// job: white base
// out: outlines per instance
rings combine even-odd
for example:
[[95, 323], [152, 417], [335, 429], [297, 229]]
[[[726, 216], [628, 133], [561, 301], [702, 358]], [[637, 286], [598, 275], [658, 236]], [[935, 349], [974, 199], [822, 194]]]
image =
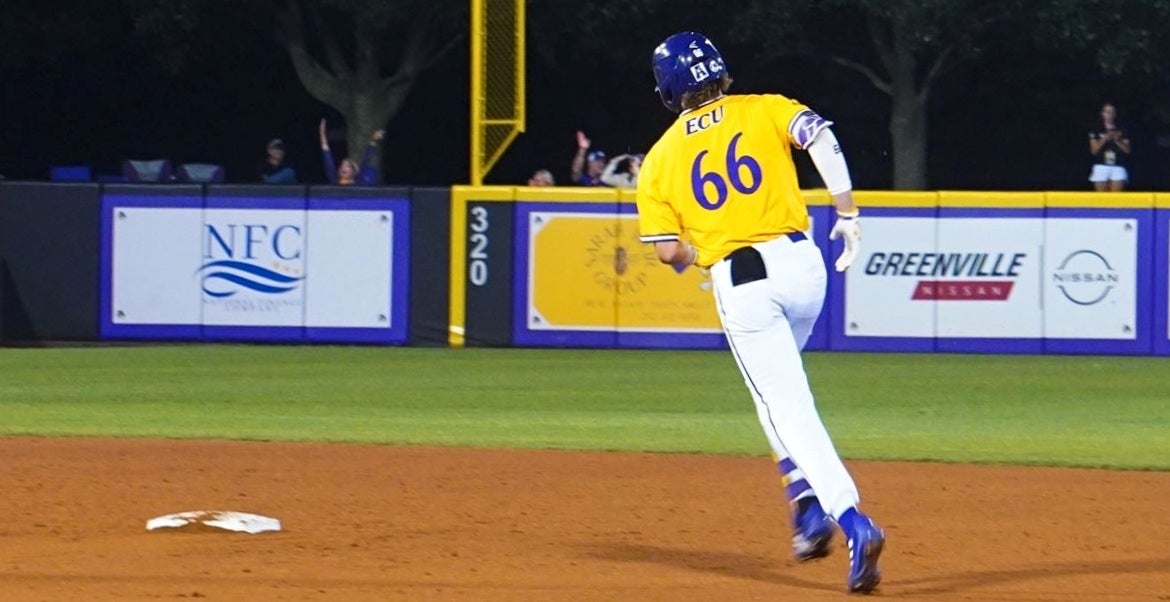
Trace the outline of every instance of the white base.
[[250, 533], [252, 534], [271, 531], [280, 531], [282, 527], [279, 519], [248, 513], [232, 511], [190, 511], [172, 514], [149, 519], [146, 524], [146, 529], [150, 531], [168, 528], [178, 528], [199, 524], [230, 531]]

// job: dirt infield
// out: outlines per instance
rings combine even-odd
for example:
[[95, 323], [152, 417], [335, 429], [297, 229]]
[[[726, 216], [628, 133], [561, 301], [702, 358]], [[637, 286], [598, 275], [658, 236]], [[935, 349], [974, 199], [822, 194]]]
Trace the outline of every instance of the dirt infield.
[[[584, 600], [841, 600], [848, 556], [839, 540], [831, 557], [805, 566], [789, 559], [787, 522], [777, 475], [766, 459], [644, 454], [541, 452], [231, 442], [0, 438], [0, 599], [8, 602], [56, 600]], [[1170, 600], [1170, 473], [858, 462], [850, 463], [869, 509], [888, 531], [881, 597], [917, 600]], [[286, 531], [266, 534], [145, 532], [147, 518], [185, 510], [241, 510], [281, 518]]]

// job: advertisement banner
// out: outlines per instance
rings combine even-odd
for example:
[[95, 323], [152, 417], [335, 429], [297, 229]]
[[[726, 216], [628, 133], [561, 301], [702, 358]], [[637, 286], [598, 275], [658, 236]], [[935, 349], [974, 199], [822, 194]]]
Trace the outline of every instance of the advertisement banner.
[[347, 328], [389, 328], [396, 326], [392, 311], [395, 266], [390, 253], [375, 250], [393, 249], [395, 212], [389, 211], [363, 211], [311, 210], [306, 213], [307, 233], [315, 241], [327, 241], [328, 244], [315, 244], [305, 260], [305, 273], [313, 276], [306, 283], [304, 322], [306, 327]]
[[694, 266], [680, 272], [658, 261], [653, 246], [640, 243], [636, 214], [533, 212], [529, 214], [528, 328], [535, 330], [606, 330], [622, 332], [662, 332], [721, 333], [709, 276]]
[[157, 338], [223, 340], [296, 340], [405, 343], [408, 270], [409, 204], [404, 200], [365, 200], [325, 199], [314, 201], [311, 210], [289, 208], [297, 199], [258, 199], [251, 208], [249, 199], [233, 199], [231, 208], [221, 199], [213, 206], [194, 206], [203, 200], [143, 197], [103, 199], [104, 229], [103, 270], [104, 278], [102, 332], [107, 338]]
[[1152, 266], [1153, 286], [1152, 297], [1156, 300], [1153, 304], [1152, 339], [1155, 353], [1162, 355], [1170, 355], [1170, 212], [1164, 209], [1170, 207], [1170, 194], [1161, 194], [1157, 197], [1159, 201], [1159, 208], [1153, 221], [1156, 232], [1156, 243], [1150, 254], [1154, 260], [1142, 264]]
[[119, 206], [113, 210], [114, 233], [111, 243], [113, 248], [110, 281], [113, 302], [108, 319], [115, 324], [138, 325], [156, 324], [199, 325], [202, 320], [202, 305], [199, 279], [193, 276], [198, 272], [198, 251], [202, 246], [202, 209], [197, 207], [187, 208], [162, 208]]
[[866, 221], [865, 240], [858, 268], [847, 272], [844, 335], [851, 337], [972, 338], [1018, 338], [1035, 339], [1041, 337], [1040, 276], [1043, 223], [1042, 219], [1010, 218], [869, 217]]
[[1038, 339], [1042, 336], [1041, 275], [1044, 220], [1039, 218], [939, 218], [937, 247], [931, 279], [918, 282], [915, 299], [932, 298], [937, 304], [937, 337], [942, 338]]
[[1044, 294], [1044, 334], [1046, 338], [1135, 340], [1137, 336], [1136, 312], [1137, 308], [1138, 259], [1137, 250], [1138, 225], [1136, 219], [1109, 219], [1051, 218], [1046, 221], [1045, 239]]
[[864, 237], [860, 256], [845, 274], [844, 333], [846, 337], [903, 337], [932, 338], [936, 336], [936, 296], [940, 293], [932, 286], [950, 269], [949, 265], [939, 265], [937, 254], [937, 219], [930, 217], [866, 217], [864, 224]]

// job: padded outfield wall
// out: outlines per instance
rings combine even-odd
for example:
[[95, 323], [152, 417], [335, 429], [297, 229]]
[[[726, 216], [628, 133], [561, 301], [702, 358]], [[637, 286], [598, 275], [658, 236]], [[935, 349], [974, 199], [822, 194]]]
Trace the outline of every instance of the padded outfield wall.
[[[1170, 354], [1170, 278], [1170, 195], [1146, 193], [858, 192], [856, 198], [863, 211], [862, 255], [847, 274], [831, 274], [826, 306], [808, 347], [813, 350], [994, 352], [999, 353]], [[638, 243], [635, 207], [631, 191], [562, 188], [456, 187], [452, 194], [451, 345], [508, 345], [545, 347], [718, 348], [724, 346], [705, 274], [693, 267], [680, 273], [658, 263], [649, 247]], [[829, 261], [842, 247], [826, 238], [832, 215], [829, 197], [821, 190], [805, 192], [813, 219], [810, 235]]]
[[0, 291], [0, 332], [7, 342], [126, 340], [211, 341], [446, 345], [449, 214], [449, 189], [191, 185], [73, 185], [0, 183]]
[[[58, 184], [3, 181], [0, 185], [0, 336], [7, 342], [122, 340], [234, 341], [492, 346], [722, 349], [723, 345], [706, 273], [692, 267], [680, 272], [658, 263], [650, 247], [639, 243], [632, 192], [609, 189], [500, 187], [386, 188]], [[827, 305], [808, 345], [813, 350], [1170, 354], [1170, 195], [1146, 193], [943, 192], [857, 192], [863, 215], [863, 253], [849, 273], [830, 275]], [[810, 235], [830, 263], [841, 247], [826, 240], [833, 212], [824, 191], [806, 192], [813, 219]]]

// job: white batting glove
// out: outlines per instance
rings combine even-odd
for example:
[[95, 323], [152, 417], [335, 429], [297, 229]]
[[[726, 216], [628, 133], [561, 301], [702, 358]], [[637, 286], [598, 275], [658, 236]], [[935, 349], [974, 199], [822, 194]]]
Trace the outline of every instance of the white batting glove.
[[851, 215], [838, 213], [838, 217], [829, 235], [830, 240], [842, 238], [845, 245], [845, 249], [835, 262], [836, 271], [843, 272], [849, 268], [860, 253], [860, 234], [859, 214], [855, 212]]

